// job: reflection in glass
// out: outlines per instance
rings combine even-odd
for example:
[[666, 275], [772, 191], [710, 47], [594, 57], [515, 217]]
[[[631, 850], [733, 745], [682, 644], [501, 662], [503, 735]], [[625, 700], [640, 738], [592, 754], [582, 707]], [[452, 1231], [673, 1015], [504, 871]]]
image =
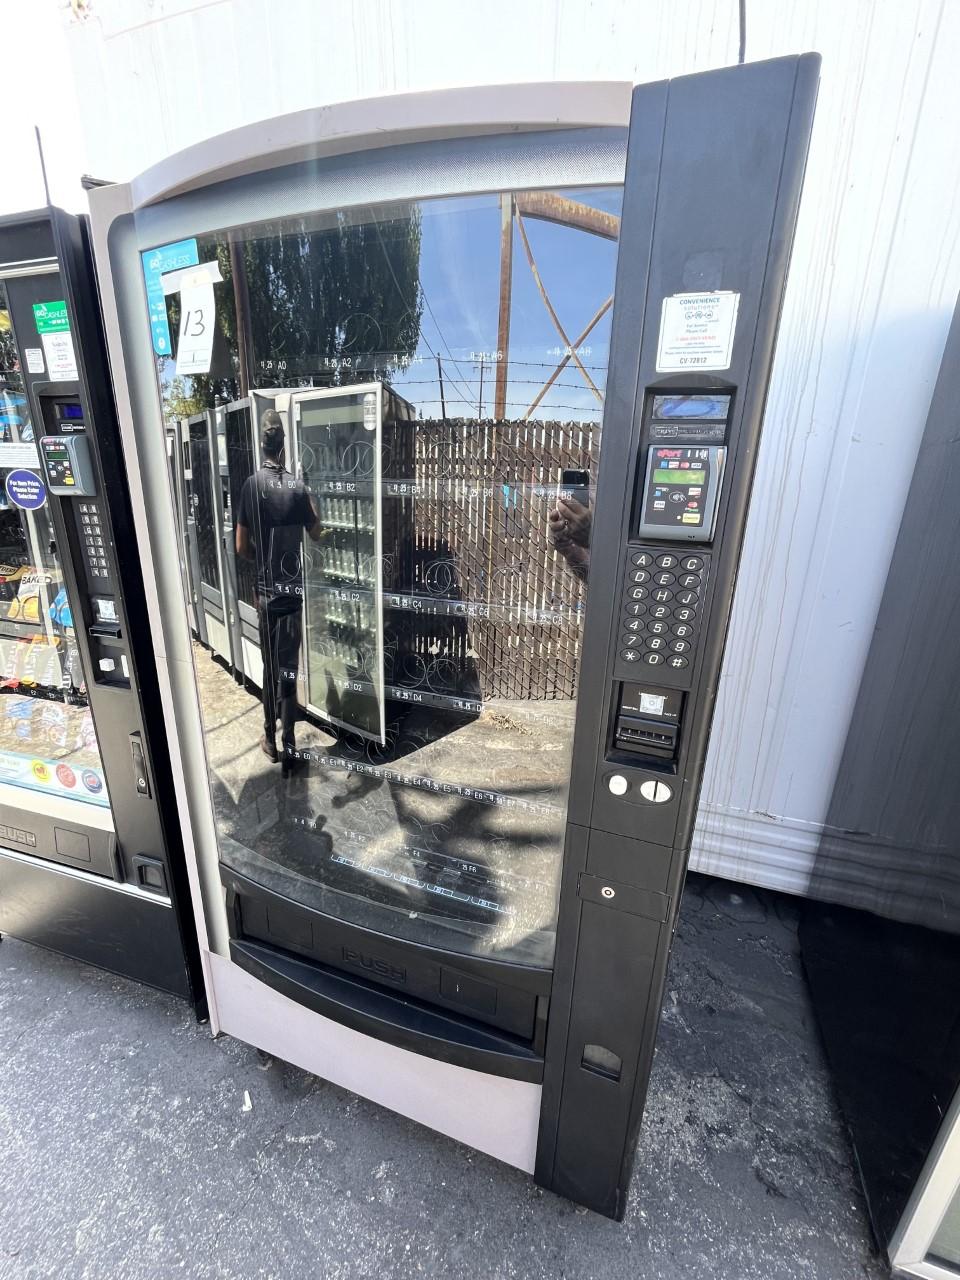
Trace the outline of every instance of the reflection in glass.
[[[260, 684], [271, 672], [245, 648], [238, 680], [197, 646], [197, 673], [222, 860], [251, 879], [325, 914], [432, 946], [541, 967], [552, 961], [604, 382], [606, 373], [621, 191], [604, 188], [563, 192], [518, 192], [339, 211], [198, 239], [201, 261], [218, 260], [217, 314], [227, 358], [204, 377], [176, 379], [174, 357], [158, 358], [160, 393], [168, 410], [200, 412], [228, 402], [225, 469], [233, 495], [263, 460], [260, 437], [268, 413], [278, 413], [285, 432], [285, 483], [306, 485], [317, 523], [270, 587], [303, 591], [303, 633], [296, 678], [299, 713], [295, 744], [273, 765], [258, 748]], [[212, 480], [193, 470], [197, 540], [216, 536], [213, 502], [199, 491]], [[237, 561], [240, 616], [258, 608], [256, 572]], [[310, 953], [310, 943], [293, 935], [277, 944]]]

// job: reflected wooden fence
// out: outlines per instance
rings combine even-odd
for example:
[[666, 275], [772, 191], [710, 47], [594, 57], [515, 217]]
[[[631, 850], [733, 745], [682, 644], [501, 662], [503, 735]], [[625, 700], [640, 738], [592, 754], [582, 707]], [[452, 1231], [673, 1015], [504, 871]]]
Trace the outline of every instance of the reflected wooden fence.
[[435, 613], [420, 617], [414, 627], [398, 628], [400, 649], [415, 652], [414, 663], [436, 670], [439, 661], [452, 677], [456, 668], [459, 691], [466, 697], [530, 700], [568, 699], [575, 697], [586, 586], [575, 578], [547, 539], [547, 516], [554, 507], [563, 469], [582, 469], [594, 476], [599, 427], [583, 423], [449, 419], [396, 425], [406, 438], [393, 453], [407, 453], [400, 470], [387, 464], [387, 490], [399, 474], [413, 478], [413, 496], [385, 498], [395, 515], [385, 523], [384, 554], [393, 568], [384, 581], [408, 582], [419, 599], [447, 602]]

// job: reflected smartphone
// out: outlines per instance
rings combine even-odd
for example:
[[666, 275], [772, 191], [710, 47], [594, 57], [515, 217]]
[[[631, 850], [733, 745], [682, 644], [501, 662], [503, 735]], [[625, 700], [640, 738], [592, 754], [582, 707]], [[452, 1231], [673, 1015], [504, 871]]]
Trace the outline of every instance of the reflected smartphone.
[[585, 507], [589, 506], [589, 475], [586, 470], [578, 469], [564, 469], [561, 473], [561, 479], [558, 496], [572, 498]]

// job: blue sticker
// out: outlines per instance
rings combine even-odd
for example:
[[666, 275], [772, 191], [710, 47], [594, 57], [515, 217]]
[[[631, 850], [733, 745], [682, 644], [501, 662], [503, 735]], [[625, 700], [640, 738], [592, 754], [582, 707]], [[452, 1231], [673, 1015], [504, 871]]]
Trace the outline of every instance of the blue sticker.
[[154, 351], [158, 355], [171, 356], [171, 340], [167, 318], [166, 304], [161, 277], [168, 272], [200, 264], [196, 239], [190, 239], [158, 247], [141, 253]]
[[45, 504], [47, 494], [43, 481], [35, 472], [25, 469], [17, 469], [9, 472], [5, 482], [5, 490], [11, 502], [22, 509], [35, 510]]
[[22, 426], [24, 421], [20, 414], [12, 412], [0, 412], [0, 425], [9, 426]]

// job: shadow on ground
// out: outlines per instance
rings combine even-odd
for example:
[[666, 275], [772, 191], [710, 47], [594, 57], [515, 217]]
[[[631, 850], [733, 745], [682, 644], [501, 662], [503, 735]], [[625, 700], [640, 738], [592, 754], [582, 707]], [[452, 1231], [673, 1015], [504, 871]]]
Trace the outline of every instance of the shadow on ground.
[[803, 980], [797, 946], [795, 905], [787, 898], [691, 876], [684, 902], [626, 1222], [610, 1223], [537, 1188], [523, 1175], [231, 1039], [213, 1041], [178, 1001], [12, 940], [0, 944], [0, 1272], [1, 1280], [104, 1280], [183, 1276], [195, 1280], [287, 1280], [407, 1277], [636, 1280], [794, 1280], [873, 1280], [887, 1274], [873, 1252], [846, 1138], [834, 1105]]

